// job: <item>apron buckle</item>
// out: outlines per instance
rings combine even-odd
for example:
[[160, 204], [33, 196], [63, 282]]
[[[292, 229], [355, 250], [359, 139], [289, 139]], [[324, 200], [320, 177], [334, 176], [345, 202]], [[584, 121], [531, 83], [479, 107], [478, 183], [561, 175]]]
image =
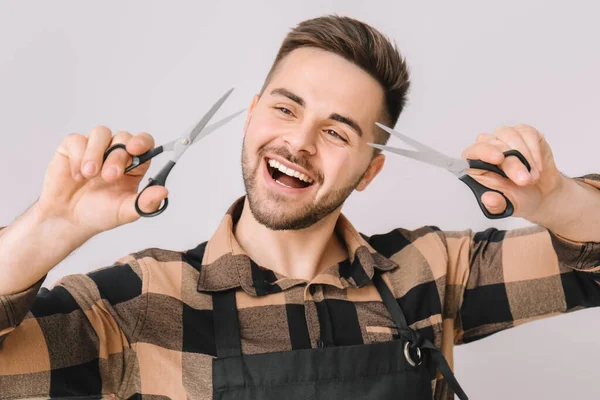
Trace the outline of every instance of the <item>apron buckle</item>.
[[410, 342], [407, 341], [404, 346], [404, 352], [405, 358], [409, 364], [413, 367], [415, 367], [421, 365], [422, 361], [421, 351], [419, 347], [416, 347], [416, 355], [418, 359], [416, 362], [414, 360], [411, 355], [410, 350]]

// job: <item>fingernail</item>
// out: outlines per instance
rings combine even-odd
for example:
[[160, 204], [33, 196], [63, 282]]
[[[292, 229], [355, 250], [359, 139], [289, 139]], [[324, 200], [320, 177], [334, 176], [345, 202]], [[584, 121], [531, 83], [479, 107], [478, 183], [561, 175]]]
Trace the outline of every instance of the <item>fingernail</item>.
[[89, 161], [85, 163], [82, 170], [83, 174], [88, 175], [93, 175], [96, 171], [96, 167], [94, 162], [90, 161]]
[[524, 171], [519, 171], [517, 175], [517, 179], [523, 182], [529, 180], [530, 175], [528, 172]]

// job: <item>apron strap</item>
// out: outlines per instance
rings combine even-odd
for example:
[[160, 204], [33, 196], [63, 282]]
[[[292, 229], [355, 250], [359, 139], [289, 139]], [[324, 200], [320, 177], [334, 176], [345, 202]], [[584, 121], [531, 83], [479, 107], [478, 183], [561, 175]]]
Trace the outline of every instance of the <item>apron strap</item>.
[[217, 357], [221, 358], [242, 356], [240, 331], [239, 324], [236, 301], [236, 289], [212, 293], [213, 305], [213, 310], [215, 334], [215, 341], [217, 353]]
[[320, 327], [320, 338], [317, 343], [318, 348], [331, 347], [335, 346], [333, 338], [333, 333], [331, 319], [328, 307], [324, 299], [319, 302], [315, 302], [317, 309], [318, 318]]
[[431, 350], [430, 354], [434, 362], [444, 378], [448, 383], [453, 392], [458, 396], [460, 400], [469, 400], [466, 394], [456, 379], [456, 378], [442, 352], [428, 339], [424, 339], [421, 345], [421, 348], [426, 348]]
[[380, 273], [376, 272], [373, 278], [375, 285], [379, 293], [382, 298], [384, 304], [390, 313], [397, 327], [398, 331], [405, 331], [409, 330], [407, 322], [402, 310], [399, 306], [391, 291], [384, 281]]
[[462, 400], [468, 400], [467, 396], [456, 379], [455, 376], [441, 351], [429, 340], [420, 336], [415, 330], [409, 328], [405, 317], [400, 307], [393, 294], [383, 279], [380, 273], [376, 272], [373, 277], [374, 283], [381, 297], [383, 302], [395, 323], [397, 327], [399, 335], [405, 340], [410, 343], [410, 347], [425, 348], [430, 350], [430, 354], [434, 363], [455, 394]]

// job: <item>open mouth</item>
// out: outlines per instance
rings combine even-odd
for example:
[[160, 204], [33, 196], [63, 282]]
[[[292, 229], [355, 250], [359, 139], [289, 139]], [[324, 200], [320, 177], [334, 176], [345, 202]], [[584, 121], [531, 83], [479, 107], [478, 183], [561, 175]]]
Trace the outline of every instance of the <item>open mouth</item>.
[[265, 158], [267, 169], [270, 176], [275, 182], [285, 187], [295, 189], [303, 189], [311, 186], [314, 184], [314, 180], [310, 177], [302, 173], [291, 168], [288, 168], [276, 160]]

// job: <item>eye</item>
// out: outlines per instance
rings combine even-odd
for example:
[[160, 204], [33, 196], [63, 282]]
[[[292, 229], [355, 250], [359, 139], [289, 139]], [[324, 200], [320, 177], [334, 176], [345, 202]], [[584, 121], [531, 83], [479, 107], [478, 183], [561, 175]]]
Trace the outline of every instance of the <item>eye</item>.
[[347, 142], [347, 140], [343, 137], [340, 135], [335, 131], [331, 129], [327, 129], [325, 132], [331, 136], [338, 140], [340, 140], [344, 142]]
[[281, 107], [273, 107], [278, 110], [282, 113], [286, 115], [293, 116], [294, 114], [287, 108], [283, 107], [279, 106]]

